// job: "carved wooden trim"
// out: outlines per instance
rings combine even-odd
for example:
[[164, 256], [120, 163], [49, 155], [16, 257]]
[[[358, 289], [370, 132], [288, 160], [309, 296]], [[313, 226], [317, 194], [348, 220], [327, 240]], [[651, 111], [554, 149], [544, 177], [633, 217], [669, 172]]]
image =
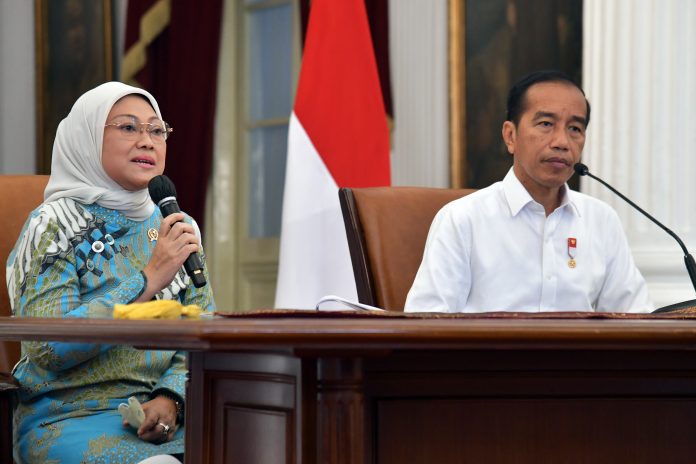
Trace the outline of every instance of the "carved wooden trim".
[[318, 405], [317, 418], [317, 427], [318, 431], [317, 442], [317, 460], [321, 463], [327, 462], [339, 464], [360, 464], [366, 462], [365, 451], [365, 404], [363, 382], [362, 360], [351, 358], [347, 359], [323, 358], [318, 361], [317, 398]]

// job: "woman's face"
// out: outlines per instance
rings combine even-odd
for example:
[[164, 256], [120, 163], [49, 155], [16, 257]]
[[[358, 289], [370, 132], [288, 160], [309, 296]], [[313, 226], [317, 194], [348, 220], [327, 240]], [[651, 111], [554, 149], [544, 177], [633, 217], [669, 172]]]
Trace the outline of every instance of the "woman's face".
[[106, 173], [125, 190], [134, 191], [145, 189], [152, 178], [165, 172], [166, 144], [162, 137], [156, 137], [146, 130], [140, 129], [153, 126], [139, 126], [138, 123], [162, 124], [155, 112], [145, 98], [135, 95], [128, 95], [117, 101], [113, 106], [107, 118], [104, 132], [102, 154], [102, 165]]

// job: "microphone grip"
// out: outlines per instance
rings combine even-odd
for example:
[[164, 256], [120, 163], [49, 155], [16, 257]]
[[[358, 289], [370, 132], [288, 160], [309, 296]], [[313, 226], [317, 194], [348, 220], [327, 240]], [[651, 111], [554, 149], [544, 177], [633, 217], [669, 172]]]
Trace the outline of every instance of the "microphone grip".
[[[206, 281], [203, 269], [203, 265], [200, 256], [198, 252], [192, 252], [184, 263], [184, 269], [191, 279], [197, 289], [206, 285]], [[174, 197], [167, 197], [160, 201], [159, 207], [164, 218], [174, 213], [177, 213], [181, 211]]]
[[167, 197], [160, 201], [159, 207], [163, 217], [166, 217], [172, 214], [181, 212], [181, 211], [176, 201], [175, 197]]
[[203, 265], [199, 255], [197, 252], [193, 252], [186, 260], [184, 263], [184, 267], [186, 272], [192, 280], [193, 284], [196, 288], [200, 288], [206, 285], [206, 281], [205, 276], [203, 272]]

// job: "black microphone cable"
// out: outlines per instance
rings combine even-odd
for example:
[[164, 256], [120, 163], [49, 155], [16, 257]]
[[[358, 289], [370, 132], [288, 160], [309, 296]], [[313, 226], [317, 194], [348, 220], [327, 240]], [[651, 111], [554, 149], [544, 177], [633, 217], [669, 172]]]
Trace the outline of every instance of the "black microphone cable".
[[580, 176], [588, 176], [598, 181], [645, 216], [675, 239], [683, 251], [685, 264], [694, 289], [696, 292], [696, 262], [693, 257], [689, 252], [683, 242], [675, 233], [660, 222], [613, 187], [598, 177], [590, 173], [588, 167], [582, 163], [575, 163], [574, 168], [575, 172]]

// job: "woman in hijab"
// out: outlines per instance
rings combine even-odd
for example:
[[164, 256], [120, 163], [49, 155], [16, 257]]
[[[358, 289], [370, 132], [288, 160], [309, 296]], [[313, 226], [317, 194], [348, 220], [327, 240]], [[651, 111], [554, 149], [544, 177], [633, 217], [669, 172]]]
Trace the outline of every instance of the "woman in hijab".
[[[213, 311], [214, 303], [209, 285], [196, 289], [181, 267], [189, 253], [200, 250], [199, 230], [192, 219], [181, 212], [163, 218], [149, 197], [147, 186], [151, 178], [164, 172], [167, 137], [172, 131], [162, 118], [157, 102], [147, 91], [111, 81], [83, 94], [57, 129], [53, 150], [51, 176], [45, 191], [44, 203], [31, 213], [7, 262], [7, 283], [14, 314], [22, 316], [78, 318], [111, 317], [114, 305], [161, 299], [172, 299]], [[186, 368], [183, 352], [143, 351], [130, 347], [95, 344], [40, 342], [22, 342], [22, 356], [13, 373], [21, 387], [14, 418], [15, 458], [18, 463], [177, 463], [183, 452], [183, 411]], [[131, 397], [139, 399], [146, 418], [137, 430], [122, 420], [117, 408]]]

